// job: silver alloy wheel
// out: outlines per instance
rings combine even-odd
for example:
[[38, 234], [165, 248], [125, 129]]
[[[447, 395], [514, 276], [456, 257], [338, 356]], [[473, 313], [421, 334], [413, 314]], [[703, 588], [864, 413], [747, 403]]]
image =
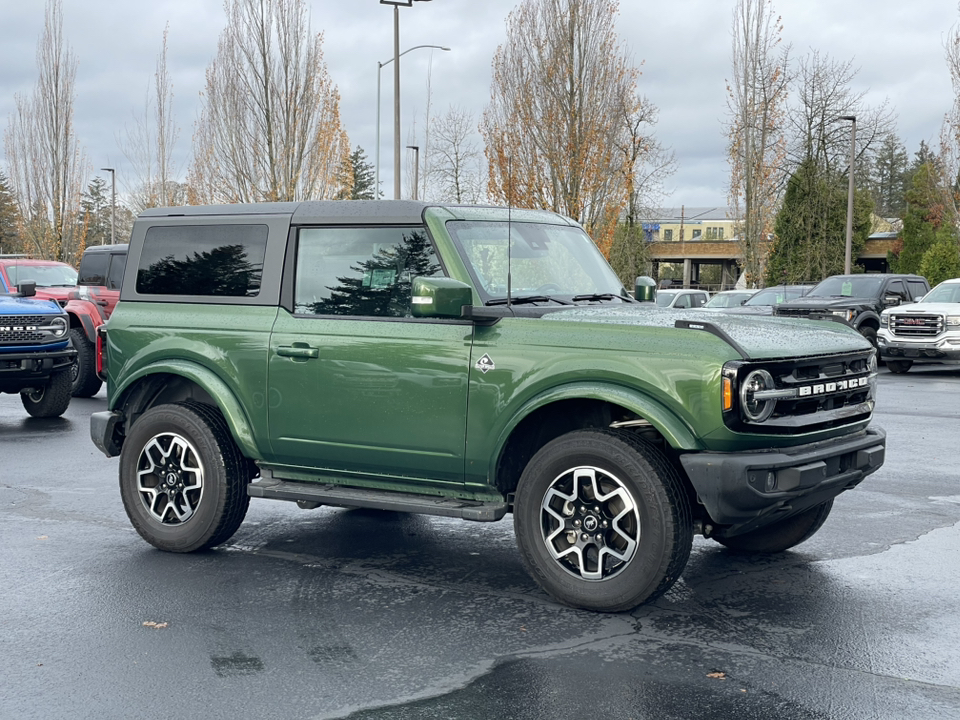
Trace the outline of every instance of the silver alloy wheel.
[[548, 488], [541, 503], [541, 531], [543, 540], [549, 552], [562, 568], [572, 575], [587, 581], [606, 580], [620, 573], [634, 557], [640, 540], [640, 513], [633, 497], [621, 480], [601, 468], [589, 466], [572, 468], [555, 478]]
[[137, 469], [137, 490], [144, 507], [153, 519], [163, 524], [181, 524], [189, 520], [195, 513], [202, 499], [204, 483], [204, 469], [196, 448], [183, 436], [173, 433], [163, 433], [155, 436], [146, 443], [140, 453]]

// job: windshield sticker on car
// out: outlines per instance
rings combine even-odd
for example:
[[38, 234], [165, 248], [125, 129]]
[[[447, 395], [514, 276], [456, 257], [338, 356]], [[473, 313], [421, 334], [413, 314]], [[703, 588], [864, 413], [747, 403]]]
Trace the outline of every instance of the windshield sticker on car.
[[474, 367], [479, 370], [484, 374], [491, 370], [495, 369], [495, 364], [488, 354], [484, 354], [477, 362]]
[[844, 281], [842, 285], [841, 292], [842, 296], [848, 297], [852, 295], [852, 282], [848, 281]]

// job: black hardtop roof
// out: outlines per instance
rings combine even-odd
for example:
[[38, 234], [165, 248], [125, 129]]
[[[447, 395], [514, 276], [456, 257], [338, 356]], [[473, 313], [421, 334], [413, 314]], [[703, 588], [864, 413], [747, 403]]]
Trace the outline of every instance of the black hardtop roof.
[[[448, 210], [455, 218], [463, 214], [457, 209], [483, 208], [506, 211], [503, 207], [437, 203], [408, 200], [333, 200], [329, 201], [314, 201], [181, 206], [146, 209], [138, 217], [142, 219], [168, 217], [196, 217], [252, 215], [288, 215], [294, 225], [321, 224], [336, 224], [347, 225], [368, 223], [372, 220], [386, 224], [422, 224], [424, 210], [428, 208], [442, 208]], [[534, 211], [544, 215], [561, 216], [545, 211]], [[518, 214], [531, 212], [527, 210], [514, 209]]]
[[89, 246], [84, 249], [84, 253], [99, 253], [122, 252], [127, 252], [128, 248], [128, 243], [116, 243], [118, 244], [106, 245], [95, 245]]

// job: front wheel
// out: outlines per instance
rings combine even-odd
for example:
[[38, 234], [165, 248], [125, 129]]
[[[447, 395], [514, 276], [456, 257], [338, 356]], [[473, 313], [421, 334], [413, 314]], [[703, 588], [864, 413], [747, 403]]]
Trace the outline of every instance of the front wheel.
[[913, 362], [912, 360], [891, 360], [887, 359], [885, 363], [890, 372], [897, 374], [903, 374], [909, 371], [912, 366]]
[[249, 479], [249, 463], [235, 443], [224, 418], [216, 408], [200, 403], [188, 401], [153, 407], [135, 421], [123, 445], [120, 458], [119, 482], [124, 508], [135, 529], [149, 543], [162, 550], [173, 552], [190, 552], [218, 545], [229, 539], [241, 525], [249, 504], [246, 486]]
[[689, 501], [676, 470], [658, 450], [627, 433], [598, 430], [575, 430], [548, 443], [535, 454], [521, 475], [514, 503], [514, 525], [521, 557], [528, 572], [544, 590], [564, 604], [591, 610], [611, 612], [627, 610], [660, 596], [677, 580], [688, 560], [692, 544], [692, 519]]
[[66, 370], [62, 370], [51, 375], [46, 385], [38, 388], [27, 389], [21, 392], [21, 402], [25, 409], [31, 416], [39, 418], [49, 418], [61, 416], [66, 410], [69, 405], [71, 397], [72, 380], [70, 372]]
[[76, 397], [93, 397], [102, 388], [102, 381], [96, 373], [96, 355], [95, 344], [88, 340], [82, 328], [74, 328], [69, 331], [72, 343], [77, 352], [76, 362], [71, 367], [72, 389], [72, 395]]
[[798, 545], [813, 536], [822, 526], [829, 515], [833, 505], [832, 499], [796, 515], [749, 532], [727, 538], [713, 538], [719, 543], [733, 550], [757, 553], [778, 553]]

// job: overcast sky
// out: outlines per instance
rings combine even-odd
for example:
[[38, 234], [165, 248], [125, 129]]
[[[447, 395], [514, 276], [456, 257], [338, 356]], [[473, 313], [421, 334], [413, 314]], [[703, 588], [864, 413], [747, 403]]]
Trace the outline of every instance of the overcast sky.
[[[177, 154], [181, 177], [186, 175], [192, 133], [207, 65], [213, 57], [225, 17], [221, 0], [63, 0], [65, 37], [78, 61], [74, 124], [94, 175], [105, 165], [118, 169], [118, 193], [123, 191], [128, 166], [116, 140], [143, 110], [152, 79], [165, 25], [169, 23], [168, 70], [172, 79], [179, 136]], [[617, 26], [627, 52], [642, 69], [639, 90], [661, 110], [655, 133], [663, 145], [674, 150], [679, 169], [666, 183], [668, 206], [726, 205], [727, 166], [723, 130], [726, 108], [725, 80], [730, 76], [732, 0], [622, 0]], [[774, 6], [783, 18], [783, 37], [796, 59], [814, 49], [859, 68], [854, 89], [868, 91], [867, 103], [878, 104], [887, 98], [897, 117], [897, 130], [912, 157], [922, 139], [935, 146], [942, 118], [951, 103], [951, 86], [942, 48], [946, 34], [959, 18], [957, 0], [802, 0], [776, 0]], [[433, 116], [456, 104], [479, 117], [489, 98], [491, 57], [504, 40], [506, 17], [520, 0], [431, 0], [400, 9], [401, 50], [420, 44], [450, 46], [451, 52], [418, 49], [402, 57], [402, 145], [415, 144], [408, 135], [415, 126], [422, 145], [428, 71], [432, 69]], [[375, 0], [309, 0], [313, 30], [325, 33], [324, 49], [329, 70], [340, 91], [342, 120], [353, 147], [360, 145], [371, 162], [375, 159], [377, 64], [393, 55], [393, 10]], [[14, 94], [31, 94], [37, 78], [36, 47], [43, 26], [44, 0], [1, 0], [0, 124], [5, 131], [14, 108]], [[381, 184], [386, 197], [392, 196], [392, 71], [389, 65], [382, 75]]]

